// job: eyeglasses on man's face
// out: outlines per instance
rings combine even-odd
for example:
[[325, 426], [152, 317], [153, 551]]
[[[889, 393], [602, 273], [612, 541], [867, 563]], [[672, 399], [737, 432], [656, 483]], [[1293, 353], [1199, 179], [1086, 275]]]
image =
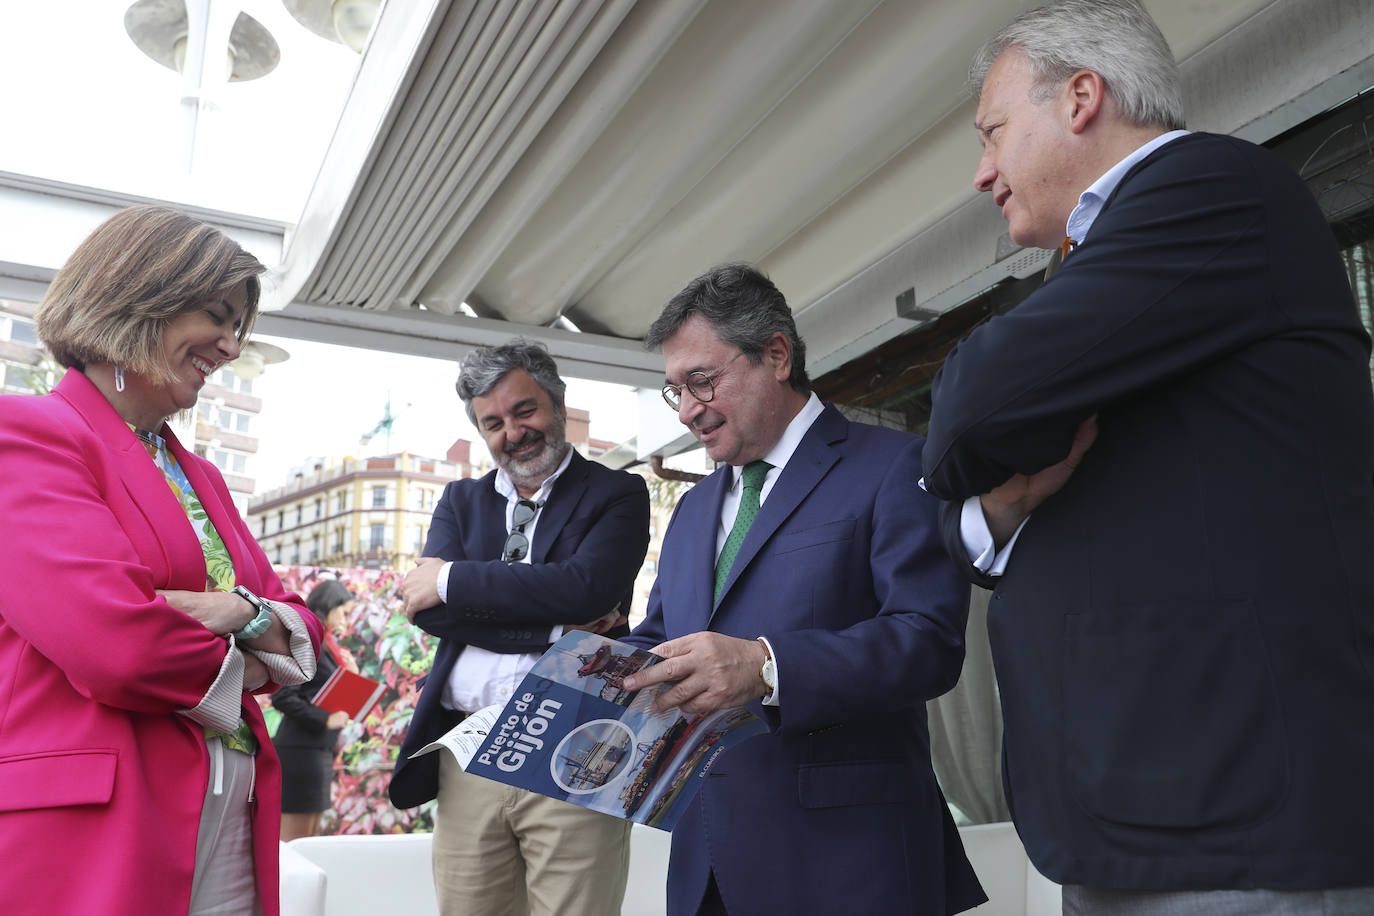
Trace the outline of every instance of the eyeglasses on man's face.
[[530, 544], [528, 537], [524, 534], [524, 529], [537, 515], [542, 504], [526, 499], [520, 499], [512, 511], [512, 527], [503, 547], [501, 560], [509, 563], [522, 561], [528, 553]]
[[730, 364], [744, 354], [742, 350], [716, 370], [709, 373], [699, 370], [689, 373], [682, 385], [665, 384], [661, 390], [662, 396], [667, 405], [674, 410], [679, 410], [682, 402], [682, 391], [684, 387], [698, 402], [708, 403], [715, 397], [714, 383]]

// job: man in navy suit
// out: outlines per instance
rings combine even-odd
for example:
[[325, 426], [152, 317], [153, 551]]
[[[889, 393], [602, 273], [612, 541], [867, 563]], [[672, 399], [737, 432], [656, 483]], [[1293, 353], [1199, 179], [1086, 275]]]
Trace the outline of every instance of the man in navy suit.
[[634, 580], [648, 548], [648, 493], [642, 478], [586, 461], [565, 440], [564, 384], [544, 347], [518, 339], [498, 347], [476, 349], [463, 361], [457, 388], [469, 417], [485, 439], [498, 469], [481, 478], [450, 482], [436, 508], [422, 559], [404, 580], [405, 615], [423, 630], [440, 638], [434, 666], [419, 699], [390, 784], [392, 803], [408, 808], [438, 797], [433, 848], [435, 885], [442, 912], [467, 916], [616, 916], [626, 887], [629, 824], [623, 820], [463, 773], [447, 752], [408, 758], [479, 708], [504, 702], [545, 649], [566, 629], [578, 628], [622, 636]]
[[667, 531], [646, 619], [628, 640], [667, 659], [626, 681], [632, 689], [666, 680], [677, 682], [659, 700], [695, 714], [752, 702], [773, 729], [722, 754], [674, 831], [668, 881], [668, 914], [948, 914], [984, 901], [932, 772], [924, 702], [951, 689], [962, 666], [968, 590], [944, 552], [937, 525], [937, 502], [918, 488], [921, 439], [906, 433], [850, 422], [811, 393], [803, 345], [783, 296], [764, 275], [745, 265], [724, 265], [698, 278], [670, 301], [645, 338], [664, 352], [667, 380], [663, 395], [721, 468], [682, 497]]
[[972, 70], [983, 150], [974, 181], [1001, 209], [1016, 243], [1054, 248], [1067, 234], [1076, 246], [1045, 286], [959, 343], [936, 379], [924, 467], [929, 490], [950, 502], [945, 518], [950, 550], [976, 581], [996, 586], [988, 622], [1005, 718], [1004, 780], [1014, 819], [1035, 867], [1064, 887], [1065, 913], [1374, 913], [1374, 561], [1374, 422], [1369, 373], [1370, 348], [1329, 228], [1301, 180], [1269, 152], [1238, 139], [1184, 131], [1177, 69], [1163, 36], [1134, 0], [1068, 0], [1025, 14], [984, 46]]

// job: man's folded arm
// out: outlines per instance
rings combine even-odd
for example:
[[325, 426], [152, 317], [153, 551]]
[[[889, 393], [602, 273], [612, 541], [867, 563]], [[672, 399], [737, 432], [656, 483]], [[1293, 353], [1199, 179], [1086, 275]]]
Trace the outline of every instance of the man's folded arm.
[[[605, 615], [618, 603], [635, 578], [647, 552], [649, 513], [648, 489], [640, 478], [627, 477], [625, 492], [611, 501], [592, 519], [573, 552], [565, 558], [541, 563], [506, 563], [499, 560], [454, 559], [450, 567], [446, 602], [442, 607], [450, 621], [551, 626], [585, 624]], [[536, 537], [553, 535], [536, 529]]]
[[974, 331], [950, 353], [933, 383], [933, 409], [924, 456], [925, 479], [931, 492], [943, 499], [960, 500], [989, 492], [1018, 474], [1032, 475], [1063, 460], [1071, 450], [1079, 425], [1099, 410], [1185, 376], [1238, 349], [1292, 327], [1278, 308], [1265, 309], [1262, 295], [1219, 285], [1219, 276], [1233, 276], [1237, 283], [1260, 282], [1269, 269], [1262, 233], [1249, 231], [1266, 217], [1256, 189], [1240, 176], [1215, 173], [1214, 150], [1181, 150], [1127, 179], [1121, 195], [1103, 211], [1085, 241], [1052, 281], [1010, 311]]
[[477, 647], [499, 654], [543, 653], [551, 642], [556, 630], [561, 635], [561, 628], [531, 625], [516, 625], [497, 622], [479, 622], [457, 619], [441, 605], [415, 614], [414, 624], [430, 635]]

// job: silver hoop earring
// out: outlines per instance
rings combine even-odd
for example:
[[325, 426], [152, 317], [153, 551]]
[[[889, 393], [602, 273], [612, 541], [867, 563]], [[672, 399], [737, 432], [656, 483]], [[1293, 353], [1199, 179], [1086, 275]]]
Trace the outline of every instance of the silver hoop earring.
[[122, 393], [125, 389], [124, 371], [122, 366], [116, 365], [114, 369], [115, 390]]

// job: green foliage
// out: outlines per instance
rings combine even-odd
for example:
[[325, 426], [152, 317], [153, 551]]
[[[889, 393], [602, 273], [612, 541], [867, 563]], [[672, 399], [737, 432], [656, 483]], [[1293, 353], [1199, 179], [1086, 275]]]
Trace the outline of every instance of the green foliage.
[[46, 350], [42, 348], [39, 352], [39, 358], [36, 363], [19, 371], [19, 385], [38, 395], [45, 395], [50, 393], [60, 380], [66, 369], [57, 364]]
[[692, 486], [692, 482], [665, 479], [654, 475], [646, 475], [645, 478], [652, 504], [662, 509], [673, 509], [681, 496]]

